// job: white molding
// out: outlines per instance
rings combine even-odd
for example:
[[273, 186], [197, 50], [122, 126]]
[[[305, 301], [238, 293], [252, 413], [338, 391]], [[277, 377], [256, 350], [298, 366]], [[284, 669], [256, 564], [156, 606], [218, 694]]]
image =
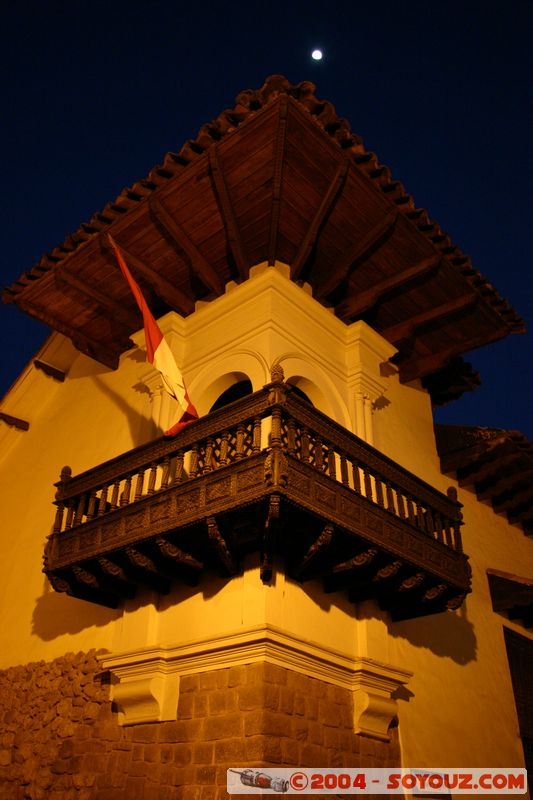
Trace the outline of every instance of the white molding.
[[112, 673], [112, 699], [119, 708], [119, 723], [125, 725], [176, 719], [179, 691], [179, 678], [188, 675], [259, 662], [268, 662], [352, 691], [354, 695], [354, 732], [388, 741], [388, 729], [397, 713], [397, 705], [392, 695], [396, 689], [408, 682], [413, 674], [405, 670], [367, 658], [354, 658], [347, 654], [311, 641], [299, 639], [273, 625], [259, 625], [242, 630], [172, 646], [157, 645], [124, 652], [99, 656], [102, 669]]

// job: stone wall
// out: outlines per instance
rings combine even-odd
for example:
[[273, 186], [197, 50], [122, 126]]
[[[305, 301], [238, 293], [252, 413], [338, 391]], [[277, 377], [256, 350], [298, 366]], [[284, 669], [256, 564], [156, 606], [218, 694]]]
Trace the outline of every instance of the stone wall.
[[393, 766], [399, 764], [399, 751], [395, 734], [390, 745], [354, 735], [350, 692], [266, 662], [222, 669], [181, 678], [177, 721], [120, 727], [109, 697], [109, 687], [100, 673], [95, 650], [85, 654], [68, 654], [49, 663], [41, 662], [11, 668], [0, 673], [0, 800], [205, 800], [226, 798], [226, 769], [231, 766], [299, 765], [304, 766]]

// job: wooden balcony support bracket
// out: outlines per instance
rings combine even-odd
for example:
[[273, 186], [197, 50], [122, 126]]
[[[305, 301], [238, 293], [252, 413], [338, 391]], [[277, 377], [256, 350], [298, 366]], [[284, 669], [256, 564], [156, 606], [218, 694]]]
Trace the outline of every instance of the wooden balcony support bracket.
[[380, 248], [393, 234], [400, 212], [394, 209], [378, 221], [363, 238], [356, 243], [339, 261], [336, 268], [316, 289], [315, 294], [317, 298], [325, 298], [334, 291], [344, 279], [348, 277], [356, 266], [362, 263]]
[[158, 224], [162, 227], [173, 242], [186, 253], [190, 260], [193, 269], [205, 285], [209, 289], [217, 296], [223, 294], [223, 287], [218, 274], [193, 241], [163, 205], [161, 201], [152, 194], [148, 200], [150, 210]]
[[225, 222], [229, 247], [234, 258], [241, 280], [247, 280], [250, 264], [242, 239], [239, 226], [220, 162], [218, 156], [218, 150], [216, 145], [212, 145], [208, 151], [208, 155], [214, 193], [217, 198], [222, 211], [222, 216]]
[[279, 113], [274, 150], [273, 184], [272, 191], [272, 203], [270, 215], [270, 228], [268, 250], [268, 265], [273, 266], [276, 260], [280, 215], [282, 181], [283, 171], [283, 165], [285, 154], [285, 146], [287, 126], [288, 96], [283, 96], [279, 102]]
[[308, 549], [301, 561], [292, 568], [291, 574], [296, 580], [303, 581], [310, 578], [317, 570], [320, 571], [320, 564], [324, 555], [328, 550], [333, 540], [334, 526], [330, 524], [326, 524], [321, 532]]
[[[146, 262], [140, 259], [134, 254], [119, 243], [120, 248], [128, 267], [132, 269], [144, 278], [151, 285], [158, 296], [168, 305], [184, 315], [188, 315], [194, 311], [194, 302], [186, 293], [175, 287], [172, 283], [162, 276]], [[110, 261], [116, 263], [115, 257], [106, 236], [100, 235], [100, 246], [103, 252]]]
[[213, 550], [226, 575], [231, 576], [237, 575], [239, 571], [238, 563], [229, 548], [226, 541], [220, 532], [217, 521], [214, 517], [208, 517], [206, 521], [208, 537]]

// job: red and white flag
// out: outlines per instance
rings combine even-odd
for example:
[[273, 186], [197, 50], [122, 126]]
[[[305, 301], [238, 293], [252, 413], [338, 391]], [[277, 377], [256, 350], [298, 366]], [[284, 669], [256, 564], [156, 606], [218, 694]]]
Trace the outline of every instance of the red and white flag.
[[131, 274], [126, 264], [123, 256], [118, 246], [110, 235], [107, 235], [114, 252], [121, 270], [128, 283], [142, 313], [144, 325], [147, 353], [147, 360], [160, 372], [165, 390], [178, 402], [183, 412], [178, 422], [165, 432], [164, 436], [172, 436], [178, 433], [188, 424], [198, 418], [198, 413], [189, 398], [183, 378], [168, 344], [165, 339], [143, 296], [139, 286]]

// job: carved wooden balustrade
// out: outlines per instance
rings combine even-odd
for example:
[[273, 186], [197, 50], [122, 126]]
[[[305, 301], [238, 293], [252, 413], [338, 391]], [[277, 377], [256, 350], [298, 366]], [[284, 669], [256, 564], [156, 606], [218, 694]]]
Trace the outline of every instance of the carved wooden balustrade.
[[262, 580], [269, 581], [275, 555], [283, 558], [288, 576], [299, 581], [322, 577], [326, 591], [346, 590], [353, 601], [374, 597], [398, 619], [459, 607], [470, 586], [470, 569], [460, 541], [461, 512], [453, 490], [443, 495], [299, 398], [277, 373], [274, 381], [262, 390], [213, 413], [192, 424], [173, 439], [157, 439], [74, 477], [66, 466], [57, 485], [55, 525], [45, 550], [44, 569], [55, 590], [114, 607], [122, 597], [132, 597], [140, 584], [166, 594], [177, 579], [195, 584], [205, 569], [228, 577], [237, 574], [245, 554], [260, 553]]

